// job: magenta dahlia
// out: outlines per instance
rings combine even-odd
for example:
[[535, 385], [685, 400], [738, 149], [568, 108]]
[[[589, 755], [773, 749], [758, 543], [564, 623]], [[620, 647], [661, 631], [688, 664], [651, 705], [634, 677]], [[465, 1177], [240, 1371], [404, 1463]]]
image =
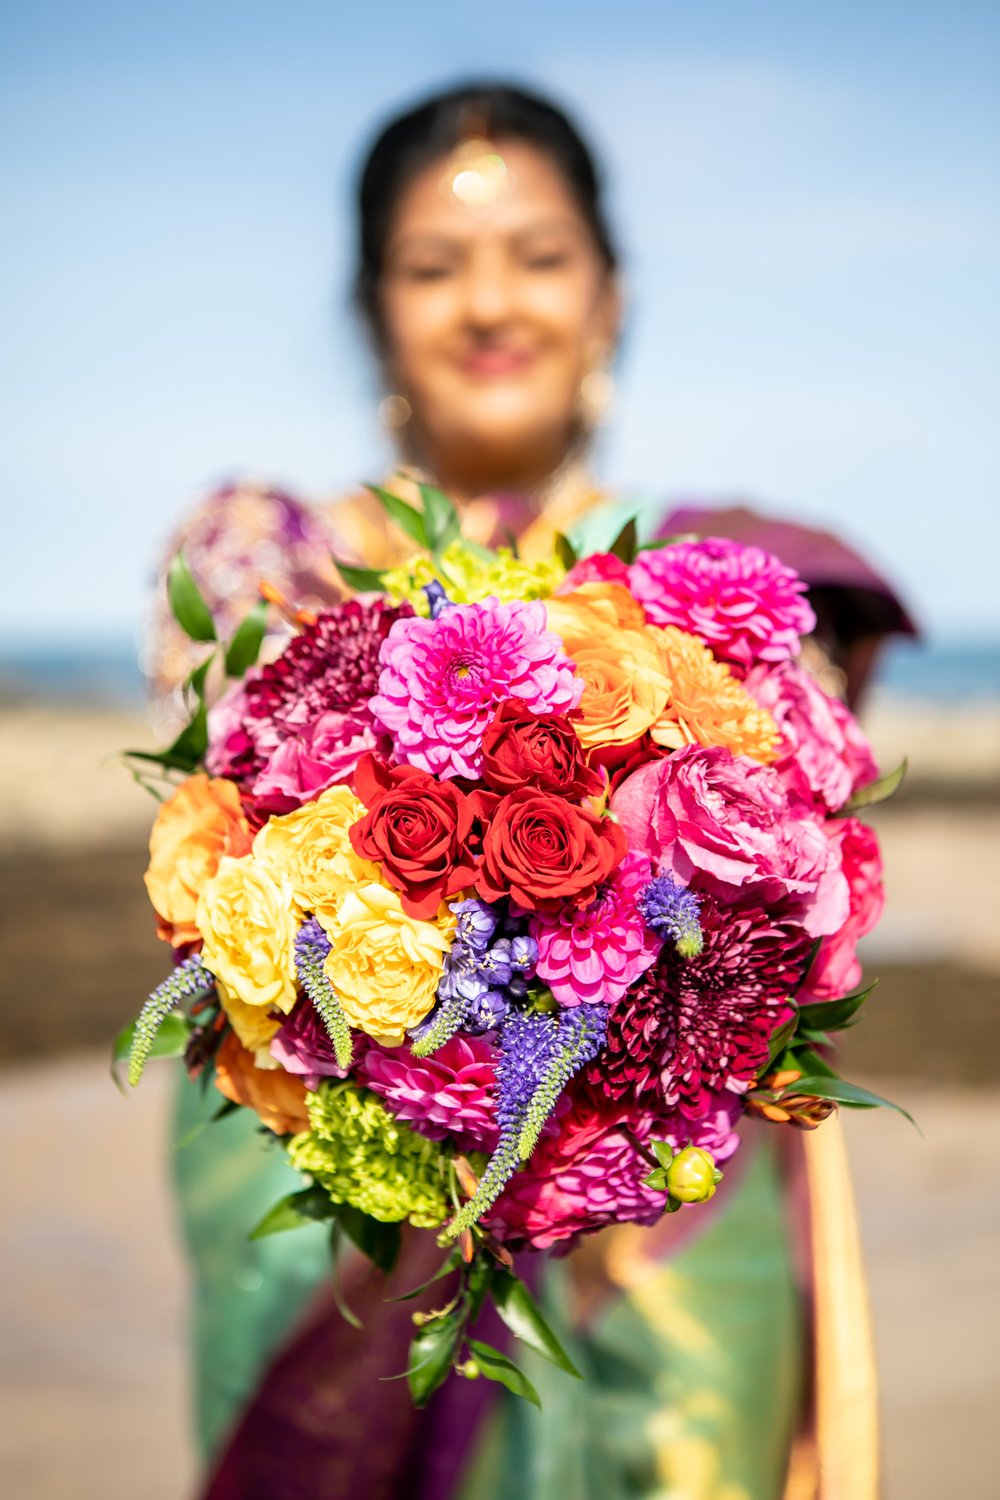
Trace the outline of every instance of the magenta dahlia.
[[392, 734], [397, 759], [444, 778], [480, 775], [483, 736], [501, 702], [514, 698], [533, 713], [562, 713], [577, 706], [584, 686], [556, 636], [547, 630], [543, 603], [486, 601], [450, 607], [433, 620], [416, 617], [398, 621], [389, 632], [382, 649], [378, 695], [370, 703], [377, 720]]
[[727, 908], [708, 896], [702, 898], [700, 918], [705, 947], [697, 958], [683, 959], [672, 944], [665, 945], [656, 963], [610, 1011], [605, 1049], [587, 1068], [587, 1078], [617, 1099], [634, 1098], [661, 1112], [676, 1108], [689, 1121], [707, 1117], [725, 1093], [743, 1094], [767, 1061], [770, 1037], [790, 1012], [788, 1002], [803, 974], [812, 944], [799, 926], [778, 921], [762, 907]]
[[675, 626], [701, 638], [717, 657], [746, 672], [757, 661], [775, 662], [798, 655], [800, 638], [815, 628], [815, 615], [804, 595], [807, 587], [796, 573], [763, 549], [723, 538], [710, 537], [696, 542], [683, 542], [640, 553], [630, 570], [630, 588], [653, 624]]
[[512, 1178], [484, 1222], [505, 1242], [542, 1249], [619, 1222], [653, 1223], [663, 1211], [664, 1195], [643, 1182], [654, 1161], [640, 1149], [633, 1124], [641, 1136], [651, 1133], [652, 1117], [625, 1105], [610, 1105], [599, 1091], [582, 1086], [573, 1090], [570, 1106], [559, 1120], [559, 1130], [543, 1137], [526, 1163]]
[[648, 927], [638, 905], [638, 897], [652, 877], [649, 857], [631, 851], [599, 890], [596, 900], [581, 910], [569, 904], [554, 913], [536, 913], [531, 920], [530, 933], [538, 945], [537, 976], [546, 982], [556, 1000], [565, 1007], [586, 1003], [612, 1004], [655, 961], [663, 940]]
[[207, 759], [214, 773], [235, 779], [264, 815], [285, 812], [317, 797], [326, 787], [349, 780], [361, 755], [380, 746], [381, 736], [369, 703], [378, 688], [379, 652], [393, 624], [413, 613], [408, 603], [393, 608], [380, 601], [368, 604], [353, 600], [321, 612], [314, 622], [291, 639], [279, 658], [248, 674], [237, 691], [220, 702], [210, 721], [210, 747]]
[[463, 1147], [492, 1151], [497, 1141], [495, 1095], [497, 1048], [483, 1036], [455, 1035], [430, 1057], [415, 1058], [408, 1047], [389, 1049], [372, 1046], [365, 1051], [355, 1071], [358, 1081], [378, 1095], [393, 1114], [412, 1125], [418, 1132], [435, 1141], [452, 1134]]

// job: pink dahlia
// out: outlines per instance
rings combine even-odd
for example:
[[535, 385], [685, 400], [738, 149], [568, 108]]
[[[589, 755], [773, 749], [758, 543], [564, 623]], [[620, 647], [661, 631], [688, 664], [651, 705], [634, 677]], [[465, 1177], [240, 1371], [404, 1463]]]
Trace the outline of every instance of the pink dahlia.
[[790, 1015], [789, 1001], [801, 979], [811, 946], [808, 936], [795, 924], [778, 921], [761, 906], [726, 908], [707, 896], [700, 907], [704, 949], [697, 958], [681, 959], [672, 943], [664, 947], [658, 960], [633, 989], [611, 1008], [605, 1048], [587, 1068], [587, 1079], [616, 1099], [631, 1098], [662, 1114], [675, 1108], [687, 1120], [705, 1120], [729, 1094], [744, 1094], [767, 1061], [772, 1032]]
[[723, 538], [711, 537], [641, 552], [630, 569], [630, 588], [653, 624], [676, 626], [701, 638], [718, 658], [746, 671], [758, 661], [780, 661], [798, 654], [801, 636], [815, 629], [815, 614], [804, 596], [807, 587], [796, 573], [763, 549]]
[[363, 1054], [355, 1073], [360, 1082], [382, 1098], [389, 1110], [427, 1137], [438, 1141], [452, 1134], [462, 1146], [492, 1151], [498, 1141], [494, 1092], [497, 1049], [482, 1036], [455, 1035], [432, 1056], [416, 1059], [408, 1048], [388, 1049], [372, 1046]]
[[609, 582], [622, 584], [625, 588], [629, 588], [629, 567], [620, 559], [612, 553], [594, 553], [576, 563], [569, 571], [556, 591], [559, 595], [571, 592], [588, 582]]
[[850, 911], [847, 920], [837, 932], [823, 939], [799, 997], [801, 1002], [838, 998], [856, 989], [862, 978], [861, 966], [856, 956], [856, 943], [874, 928], [881, 915], [884, 903], [881, 856], [877, 836], [869, 826], [855, 818], [829, 820], [825, 826], [828, 838], [838, 846], [844, 872], [849, 888]]
[[292, 638], [278, 659], [248, 674], [238, 689], [222, 698], [210, 717], [210, 747], [205, 761], [215, 768], [212, 774], [229, 776], [253, 802], [259, 818], [285, 812], [314, 799], [330, 785], [349, 782], [360, 756], [381, 746], [381, 736], [369, 703], [378, 686], [379, 652], [392, 624], [412, 614], [408, 603], [393, 609], [380, 601], [368, 604], [353, 600], [321, 612], [314, 622]]
[[600, 889], [596, 900], [581, 910], [568, 904], [553, 914], [539, 913], [532, 918], [529, 931], [538, 944], [537, 976], [546, 981], [556, 1000], [565, 1007], [588, 1003], [613, 1004], [655, 960], [663, 940], [648, 928], [638, 906], [638, 896], [652, 877], [649, 857], [630, 852]]
[[533, 713], [562, 713], [577, 706], [584, 686], [556, 636], [547, 630], [545, 608], [541, 602], [500, 604], [493, 598], [481, 602], [447, 608], [434, 620], [415, 617], [396, 622], [382, 647], [378, 695], [370, 703], [375, 716], [393, 737], [397, 759], [443, 777], [479, 777], [483, 736], [501, 702], [512, 697]]
[[688, 746], [663, 760], [644, 765], [618, 787], [610, 802], [633, 848], [648, 853], [658, 873], [670, 873], [697, 893], [708, 892], [725, 901], [752, 900], [781, 909], [782, 916], [797, 920], [813, 938], [835, 933], [848, 916], [848, 890], [838, 850], [827, 837], [822, 822], [808, 802], [784, 785], [775, 770], [718, 747]]
[[744, 687], [762, 708], [768, 710], [782, 734], [778, 760], [772, 764], [783, 780], [830, 813], [841, 809], [857, 789], [874, 779], [878, 773], [870, 745], [853, 715], [839, 700], [826, 693], [808, 670], [791, 660], [772, 664], [757, 664], [745, 679]]

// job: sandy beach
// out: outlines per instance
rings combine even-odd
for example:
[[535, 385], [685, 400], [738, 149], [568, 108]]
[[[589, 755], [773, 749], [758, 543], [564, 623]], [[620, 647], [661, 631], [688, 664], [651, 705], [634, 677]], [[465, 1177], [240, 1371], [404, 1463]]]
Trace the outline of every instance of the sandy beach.
[[[185, 1273], [174, 1235], [163, 1169], [169, 1076], [161, 1066], [127, 1102], [110, 1085], [107, 1042], [163, 974], [166, 961], [142, 887], [145, 840], [156, 805], [114, 758], [119, 747], [150, 745], [152, 734], [137, 711], [33, 704], [0, 709], [0, 943], [6, 1003], [0, 1042], [0, 1187], [5, 1205], [0, 1286], [0, 1382], [6, 1413], [0, 1445], [3, 1492], [25, 1497], [176, 1500], [190, 1492], [195, 1470], [187, 1429], [184, 1348]], [[996, 851], [1000, 843], [1000, 707], [973, 707], [950, 713], [944, 734], [939, 710], [877, 701], [866, 723], [884, 767], [909, 754], [912, 775], [897, 799], [872, 813], [883, 843], [889, 904], [884, 924], [867, 944], [866, 965], [881, 985], [866, 1019], [848, 1038], [844, 1062], [852, 1076], [905, 1103], [919, 1119], [923, 1137], [890, 1113], [845, 1113], [870, 1272], [882, 1376], [887, 1500], [936, 1500], [950, 1482], [954, 1451], [963, 1452], [963, 1494], [989, 1494], [1000, 1459], [995, 1410], [1000, 1393], [999, 1174], [991, 1143], [1000, 1128], [1000, 1077], [993, 1057], [1000, 990], [1000, 931]]]

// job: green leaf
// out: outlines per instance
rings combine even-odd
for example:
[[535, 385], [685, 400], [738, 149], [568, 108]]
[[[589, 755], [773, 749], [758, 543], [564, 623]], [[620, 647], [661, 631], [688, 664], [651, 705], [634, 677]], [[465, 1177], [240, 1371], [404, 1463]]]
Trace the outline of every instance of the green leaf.
[[425, 1406], [433, 1393], [445, 1380], [452, 1367], [464, 1324], [462, 1308], [457, 1308], [448, 1315], [429, 1321], [420, 1328], [410, 1344], [407, 1377], [410, 1392], [415, 1405], [419, 1408]]
[[554, 541], [555, 551], [560, 561], [567, 570], [571, 569], [579, 559], [577, 549], [567, 536], [557, 531]]
[[189, 723], [160, 757], [160, 763], [178, 769], [191, 770], [195, 769], [205, 755], [208, 745], [208, 724], [207, 709], [204, 701], [200, 701]]
[[636, 518], [632, 517], [625, 524], [620, 531], [608, 550], [614, 556], [618, 558], [625, 564], [630, 565], [635, 559], [638, 543]]
[[317, 1185], [289, 1194], [273, 1205], [249, 1234], [248, 1239], [255, 1240], [277, 1233], [299, 1228], [312, 1223], [329, 1221], [335, 1216], [338, 1206], [332, 1202], [326, 1190]]
[[358, 593], [379, 592], [383, 591], [383, 579], [381, 571], [351, 565], [341, 560], [331, 553], [331, 558], [344, 581], [349, 588]]
[[255, 603], [236, 629], [225, 651], [224, 663], [226, 675], [233, 678], [241, 678], [248, 669], [256, 663], [266, 632], [269, 605], [266, 600], [262, 599]]
[[[166, 1058], [180, 1056], [185, 1052], [194, 1024], [180, 1011], [171, 1011], [164, 1017], [153, 1040], [148, 1054], [150, 1058]], [[119, 1032], [113, 1044], [112, 1057], [113, 1063], [123, 1062], [128, 1058], [132, 1045], [136, 1024], [133, 1020]]]
[[769, 1048], [769, 1058], [768, 1071], [775, 1058], [786, 1048], [796, 1031], [798, 1019], [798, 1013], [796, 1012], [777, 1028], [771, 1038]]
[[667, 1185], [667, 1173], [665, 1168], [661, 1167], [657, 1167], [650, 1172], [643, 1180], [644, 1184], [658, 1191], [666, 1191]]
[[582, 1378], [544, 1317], [524, 1283], [507, 1271], [498, 1271], [494, 1277], [491, 1293], [498, 1314], [515, 1335], [550, 1362], [577, 1378]]
[[419, 487], [423, 508], [425, 528], [429, 549], [436, 553], [445, 550], [450, 543], [461, 539], [461, 526], [457, 510], [449, 497], [436, 487], [421, 483]]
[[330, 1245], [332, 1265], [332, 1288], [335, 1304], [341, 1315], [348, 1324], [359, 1331], [363, 1329], [363, 1323], [346, 1302], [340, 1284], [339, 1264], [342, 1236], [339, 1223], [336, 1219], [331, 1225], [330, 1236]]
[[216, 640], [216, 632], [210, 611], [187, 565], [182, 550], [176, 554], [169, 567], [167, 577], [167, 589], [170, 608], [179, 625], [191, 639], [202, 643]]
[[[818, 1053], [811, 1048], [793, 1045], [789, 1048], [784, 1057], [778, 1065], [775, 1071], [782, 1071], [787, 1068], [796, 1069], [804, 1076], [830, 1078], [835, 1079], [839, 1077], [835, 1069]], [[794, 1087], [798, 1089], [797, 1083]]]
[[423, 550], [432, 550], [427, 524], [423, 515], [415, 508], [391, 492], [377, 485], [366, 486], [379, 502], [390, 519], [414, 541]]
[[336, 1218], [343, 1231], [360, 1250], [380, 1269], [388, 1274], [395, 1264], [400, 1249], [401, 1233], [399, 1224], [381, 1222], [347, 1204], [336, 1205]]
[[841, 1078], [821, 1076], [805, 1076], [791, 1084], [778, 1096], [779, 1100], [787, 1095], [799, 1094], [834, 1101], [850, 1107], [863, 1108], [886, 1107], [899, 1113], [919, 1130], [914, 1119], [905, 1108], [870, 1091]]
[[662, 1168], [669, 1168], [676, 1153], [674, 1148], [669, 1142], [653, 1140], [650, 1144], [657, 1161]]
[[480, 1341], [470, 1339], [468, 1343], [477, 1369], [485, 1378], [502, 1384], [514, 1394], [529, 1401], [541, 1410], [541, 1403], [537, 1390], [521, 1369], [502, 1353], [491, 1346]]
[[449, 1255], [436, 1272], [420, 1285], [394, 1297], [386, 1298], [386, 1302], [397, 1303], [412, 1300], [420, 1295], [432, 1285], [451, 1272], [458, 1269], [462, 1263], [461, 1252], [456, 1249]]
[[842, 812], [849, 814], [862, 808], [880, 803], [886, 800], [896, 792], [904, 780], [908, 767], [908, 762], [905, 757], [900, 765], [893, 771], [859, 789], [844, 806]]
[[860, 1008], [877, 986], [877, 979], [862, 990], [851, 995], [828, 1001], [814, 1002], [802, 1007], [799, 1014], [805, 1026], [811, 1028], [815, 1027], [825, 1030], [842, 1030], [856, 1023], [854, 1019]]

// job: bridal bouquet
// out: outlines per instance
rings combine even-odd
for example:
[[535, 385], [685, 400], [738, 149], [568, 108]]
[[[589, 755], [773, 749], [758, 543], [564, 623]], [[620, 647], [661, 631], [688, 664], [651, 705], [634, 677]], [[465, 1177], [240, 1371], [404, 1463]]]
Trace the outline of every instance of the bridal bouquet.
[[[566, 539], [540, 564], [464, 542], [451, 503], [425, 485], [419, 510], [380, 490], [375, 494], [416, 545], [411, 563], [383, 574], [339, 565], [355, 598], [313, 615], [266, 595], [225, 647], [181, 556], [170, 569], [170, 600], [179, 623], [213, 652], [190, 678], [191, 723], [153, 762], [172, 785], [153, 828], [146, 887], [177, 964], [117, 1043], [134, 1085], [150, 1055], [178, 1054], [233, 1107], [251, 1108], [305, 1179], [253, 1232], [261, 1235], [324, 1219], [388, 1270], [405, 1222], [438, 1235], [456, 1291], [440, 1312], [418, 1316], [408, 1373], [414, 1400], [424, 1403], [453, 1367], [538, 1399], [523, 1371], [473, 1333], [487, 1297], [518, 1336], [567, 1370], [573, 1368], [513, 1267], [513, 1251], [571, 1248], [580, 1237], [613, 1224], [642, 1223], [714, 1196], [746, 1113], [809, 1129], [837, 1106], [885, 1102], [838, 1077], [826, 1055], [831, 1031], [851, 1024], [865, 998], [854, 948], [883, 904], [877, 839], [853, 810], [890, 792], [853, 717], [796, 659], [815, 621], [798, 576], [763, 550], [715, 538], [638, 547], [631, 522], [609, 552], [577, 559]], [[295, 629], [280, 656], [256, 666], [269, 600]], [[217, 657], [233, 682], [209, 709], [205, 681]]]

